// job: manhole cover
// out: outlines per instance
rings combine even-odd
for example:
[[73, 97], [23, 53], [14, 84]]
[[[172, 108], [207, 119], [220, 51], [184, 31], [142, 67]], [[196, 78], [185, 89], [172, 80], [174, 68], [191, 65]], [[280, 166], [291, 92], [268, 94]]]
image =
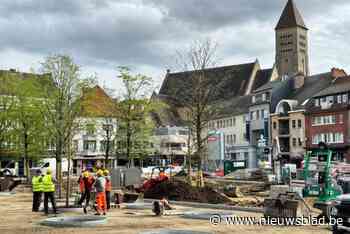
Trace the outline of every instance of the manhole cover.
[[127, 209], [140, 209], [138, 210], [145, 209], [152, 209], [152, 204], [150, 203], [129, 203], [131, 204], [126, 204], [125, 207]]
[[107, 221], [106, 217], [96, 216], [69, 216], [65, 217], [58, 217], [48, 218], [40, 222], [41, 225], [49, 226], [62, 227], [82, 227], [93, 226], [101, 224], [105, 224]]
[[220, 212], [187, 212], [182, 215], [183, 218], [192, 219], [209, 220], [210, 220], [211, 217], [216, 216], [220, 216], [222, 218], [230, 216], [232, 216], [232, 213], [224, 212], [226, 213]]
[[214, 233], [208, 232], [195, 231], [187, 230], [169, 230], [163, 229], [161, 230], [157, 230], [142, 232], [138, 234], [212, 234]]

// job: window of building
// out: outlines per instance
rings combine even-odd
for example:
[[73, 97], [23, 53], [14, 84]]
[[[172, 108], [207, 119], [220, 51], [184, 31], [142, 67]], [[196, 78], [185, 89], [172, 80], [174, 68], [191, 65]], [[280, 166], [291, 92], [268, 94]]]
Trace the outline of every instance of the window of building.
[[255, 103], [256, 101], [256, 97], [254, 96], [252, 96], [252, 103]]
[[273, 122], [273, 129], [276, 129], [277, 127], [277, 123], [275, 122]]
[[334, 96], [328, 96], [327, 99], [327, 103], [332, 103], [333, 105], [334, 101]]
[[256, 120], [259, 120], [260, 118], [260, 111], [258, 109], [256, 112]]
[[347, 103], [348, 101], [348, 94], [343, 94], [342, 97], [342, 101], [343, 103]]
[[337, 95], [337, 103], [340, 103], [338, 104], [342, 103], [342, 95]]
[[296, 120], [292, 120], [292, 128], [296, 128]]
[[237, 141], [235, 133], [233, 136], [233, 144], [236, 144], [236, 139]]
[[294, 139], [293, 137], [292, 142], [293, 147], [296, 147], [296, 141], [297, 141], [295, 137]]
[[96, 151], [96, 141], [85, 140], [83, 144], [84, 150], [88, 150], [94, 152]]
[[231, 118], [229, 121], [229, 125], [231, 128], [233, 124], [233, 120]]
[[95, 133], [95, 129], [96, 131], [95, 126], [94, 124], [87, 124], [86, 127], [86, 133], [89, 135], [94, 135]]
[[299, 138], [298, 139], [299, 146], [302, 146], [303, 142], [302, 144], [302, 140], [303, 139]]
[[302, 128], [302, 122], [299, 118], [298, 123], [298, 128]]
[[315, 99], [315, 105], [316, 107], [320, 106], [320, 99], [316, 98], [318, 99]]
[[267, 118], [265, 116], [265, 110], [261, 110], [261, 119]]
[[262, 101], [266, 101], [266, 94], [264, 92], [262, 95]]
[[334, 143], [344, 143], [344, 137], [343, 133], [335, 133], [334, 139]]
[[234, 116], [233, 121], [233, 126], [236, 126], [236, 118]]
[[339, 117], [339, 123], [342, 124], [343, 122], [343, 114], [340, 114]]

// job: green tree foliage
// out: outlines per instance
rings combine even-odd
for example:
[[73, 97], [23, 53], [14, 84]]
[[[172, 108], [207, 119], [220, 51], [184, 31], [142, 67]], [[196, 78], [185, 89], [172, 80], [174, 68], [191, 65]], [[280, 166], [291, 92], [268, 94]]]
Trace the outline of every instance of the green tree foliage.
[[0, 156], [7, 156], [13, 152], [14, 143], [13, 130], [14, 121], [12, 120], [15, 118], [13, 110], [14, 108], [15, 102], [14, 83], [11, 76], [10, 76], [9, 72], [3, 71], [0, 75]]
[[[49, 74], [50, 80], [53, 85], [50, 87], [45, 88], [44, 93], [45, 103], [42, 109], [49, 125], [50, 125], [49, 130], [54, 139], [55, 143], [56, 171], [57, 180], [62, 186], [62, 158], [68, 156], [66, 152], [70, 152], [70, 146], [72, 143], [72, 138], [79, 125], [76, 120], [81, 109], [81, 100], [83, 88], [89, 85], [89, 80], [82, 80], [80, 77], [79, 66], [75, 64], [69, 56], [63, 55], [55, 55], [47, 58], [45, 62], [42, 65], [42, 69], [44, 73]], [[59, 190], [59, 196], [61, 196], [61, 190]]]
[[12, 129], [12, 133], [17, 141], [16, 144], [16, 150], [20, 156], [24, 158], [25, 171], [25, 175], [29, 177], [29, 160], [37, 160], [44, 156], [47, 156], [48, 144], [50, 141], [50, 137], [44, 116], [41, 113], [40, 108], [44, 101], [41, 92], [43, 86], [40, 81], [44, 79], [47, 81], [46, 77], [35, 77], [34, 75], [30, 77], [22, 77], [19, 73], [19, 77], [14, 85], [14, 89], [16, 94], [16, 101], [12, 111], [12, 121], [15, 123]]
[[116, 115], [118, 122], [117, 137], [116, 135], [117, 145], [117, 151], [118, 155], [125, 156], [129, 161], [129, 166], [133, 167], [135, 158], [141, 159], [151, 154], [152, 152], [151, 141], [151, 137], [154, 128], [153, 123], [150, 117], [150, 113], [160, 106], [160, 104], [154, 101], [149, 99], [149, 95], [152, 88], [152, 78], [142, 75], [132, 75], [127, 67], [120, 67], [118, 78], [122, 81], [124, 88], [124, 92], [121, 99], [118, 103], [118, 107]]

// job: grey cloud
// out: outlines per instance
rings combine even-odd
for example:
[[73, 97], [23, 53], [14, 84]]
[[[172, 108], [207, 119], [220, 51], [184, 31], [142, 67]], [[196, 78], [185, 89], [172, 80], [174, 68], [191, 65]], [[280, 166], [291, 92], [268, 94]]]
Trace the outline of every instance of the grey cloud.
[[[86, 66], [104, 66], [129, 65], [135, 67], [150, 67], [154, 69], [163, 69], [169, 62], [176, 49], [183, 47], [199, 37], [213, 37], [219, 42], [221, 57], [248, 57], [254, 59], [260, 56], [266, 57], [269, 53], [273, 61], [274, 53], [274, 27], [287, 0], [128, 0], [2, 0], [0, 6], [0, 50], [12, 49], [31, 54], [38, 54], [44, 56], [51, 53], [68, 53], [75, 57]], [[324, 15], [336, 7], [340, 8], [349, 1], [345, 0], [295, 0], [308, 25], [317, 23], [309, 19]], [[345, 27], [342, 33], [347, 33]]]

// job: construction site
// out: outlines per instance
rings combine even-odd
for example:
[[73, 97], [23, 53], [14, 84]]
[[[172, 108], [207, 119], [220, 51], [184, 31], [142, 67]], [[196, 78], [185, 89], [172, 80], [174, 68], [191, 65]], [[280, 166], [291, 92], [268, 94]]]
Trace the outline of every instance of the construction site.
[[[129, 233], [141, 234], [160, 233], [184, 234], [235, 233], [329, 233], [344, 233], [338, 231], [330, 221], [347, 208], [334, 208], [346, 203], [347, 197], [339, 199], [340, 191], [330, 173], [335, 165], [331, 160], [331, 150], [326, 149], [314, 151], [307, 157], [304, 172], [305, 180], [297, 180], [293, 179], [290, 171], [278, 181], [270, 181], [266, 171], [259, 169], [251, 171], [239, 170], [224, 176], [204, 175], [203, 187], [196, 184], [196, 173], [187, 176], [185, 171], [172, 172], [170, 167], [154, 167], [149, 174], [142, 173], [138, 168], [122, 168], [93, 172], [84, 171], [80, 177], [75, 176], [68, 178], [64, 177], [59, 197], [56, 184], [55, 204], [47, 209], [40, 196], [38, 207], [34, 209], [35, 179], [37, 170], [33, 172], [32, 184], [26, 182], [24, 178], [13, 177], [6, 175], [1, 178], [0, 206], [1, 212], [1, 218], [0, 229], [1, 233]], [[266, 218], [286, 219], [298, 217], [323, 219], [324, 223], [278, 223], [259, 223], [259, 219]], [[110, 190], [106, 184], [106, 191], [110, 192], [101, 204], [98, 199], [99, 191], [97, 184], [102, 177], [104, 181], [110, 182]], [[315, 183], [307, 181], [316, 172], [308, 169], [313, 163], [324, 178]], [[91, 190], [84, 186], [84, 178], [94, 180]], [[40, 173], [50, 176], [50, 169], [42, 169]], [[343, 194], [348, 185], [343, 177]], [[86, 192], [90, 193], [88, 199], [82, 197]], [[322, 156], [326, 157], [321, 161], [317, 160]], [[103, 215], [99, 210], [102, 206]]]

